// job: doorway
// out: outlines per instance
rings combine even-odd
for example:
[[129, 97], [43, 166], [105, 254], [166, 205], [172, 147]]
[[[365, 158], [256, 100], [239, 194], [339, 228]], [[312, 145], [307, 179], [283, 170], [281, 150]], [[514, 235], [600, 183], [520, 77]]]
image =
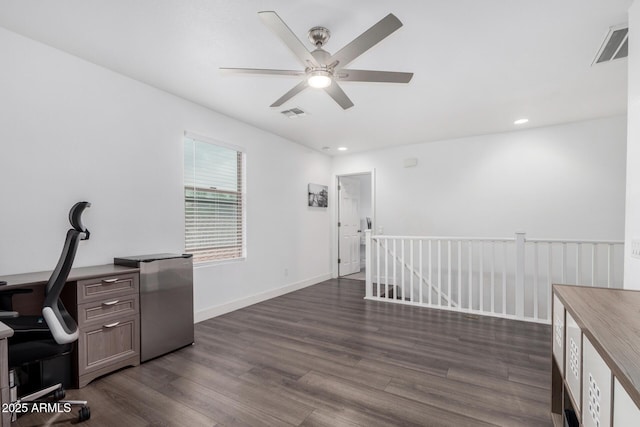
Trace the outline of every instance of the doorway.
[[362, 173], [338, 176], [338, 277], [365, 281], [365, 230], [372, 229], [373, 221], [373, 172]]

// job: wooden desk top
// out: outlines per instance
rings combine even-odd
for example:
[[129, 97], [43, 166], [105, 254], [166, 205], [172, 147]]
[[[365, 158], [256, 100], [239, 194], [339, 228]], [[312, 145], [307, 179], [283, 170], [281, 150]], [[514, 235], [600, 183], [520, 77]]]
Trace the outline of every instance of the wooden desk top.
[[[67, 282], [75, 281], [93, 278], [126, 273], [139, 272], [138, 268], [127, 267], [111, 264], [94, 266], [87, 267], [73, 268], [68, 277]], [[27, 273], [3, 276], [0, 276], [0, 281], [6, 281], [8, 285], [0, 286], [0, 291], [12, 287], [22, 287], [38, 285], [43, 285], [47, 283], [52, 271], [43, 271], [41, 272]]]
[[640, 407], [640, 291], [560, 285], [554, 285], [553, 290], [565, 307], [570, 313], [583, 332], [598, 351], [619, 381], [636, 404]]
[[14, 332], [11, 328], [4, 324], [5, 323], [0, 322], [0, 339], [4, 339], [13, 336]]

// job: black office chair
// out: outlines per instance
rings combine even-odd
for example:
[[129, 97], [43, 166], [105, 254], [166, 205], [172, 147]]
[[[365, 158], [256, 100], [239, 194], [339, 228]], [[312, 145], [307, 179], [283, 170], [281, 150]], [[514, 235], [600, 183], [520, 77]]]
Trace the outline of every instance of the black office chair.
[[[65, 308], [59, 297], [70, 272], [80, 240], [88, 240], [90, 234], [82, 222], [81, 216], [84, 210], [92, 205], [87, 202], [78, 202], [70, 209], [69, 218], [72, 227], [67, 233], [64, 247], [58, 262], [46, 286], [42, 316], [20, 316], [12, 311], [11, 297], [18, 293], [32, 292], [30, 290], [20, 289], [0, 291], [0, 305], [10, 313], [8, 318], [6, 311], [0, 320], [14, 330], [14, 336], [9, 339], [9, 367], [17, 371], [32, 372], [34, 365], [39, 367], [40, 375], [38, 387], [47, 387], [19, 398], [16, 404], [27, 403], [30, 408], [33, 403], [50, 402], [42, 399], [50, 395], [59, 404], [67, 404], [80, 406], [79, 421], [90, 419], [90, 411], [86, 401], [61, 400], [65, 395], [63, 385], [55, 375], [62, 371], [70, 372], [70, 355], [73, 344], [78, 338], [78, 329], [77, 324]], [[42, 365], [60, 358], [64, 356], [62, 364], [50, 363], [49, 370], [59, 372], [46, 372]], [[55, 377], [57, 384], [50, 384]], [[19, 408], [20, 404], [13, 407]]]

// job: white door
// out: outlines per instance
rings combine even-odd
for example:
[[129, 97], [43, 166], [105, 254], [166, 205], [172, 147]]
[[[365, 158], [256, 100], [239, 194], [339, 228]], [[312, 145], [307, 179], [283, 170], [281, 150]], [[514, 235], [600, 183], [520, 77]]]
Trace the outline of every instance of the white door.
[[339, 275], [342, 276], [360, 272], [360, 239], [361, 235], [360, 216], [359, 212], [360, 208], [360, 182], [357, 178], [339, 177], [339, 257], [340, 261], [339, 266]]

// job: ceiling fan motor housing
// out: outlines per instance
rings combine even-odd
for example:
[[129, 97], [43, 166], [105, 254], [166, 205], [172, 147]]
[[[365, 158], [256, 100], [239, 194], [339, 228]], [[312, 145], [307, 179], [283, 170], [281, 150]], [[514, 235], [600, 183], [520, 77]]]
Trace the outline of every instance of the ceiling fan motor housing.
[[326, 44], [330, 37], [330, 31], [324, 27], [317, 26], [310, 29], [308, 33], [308, 37], [312, 44], [318, 48], [320, 48]]

